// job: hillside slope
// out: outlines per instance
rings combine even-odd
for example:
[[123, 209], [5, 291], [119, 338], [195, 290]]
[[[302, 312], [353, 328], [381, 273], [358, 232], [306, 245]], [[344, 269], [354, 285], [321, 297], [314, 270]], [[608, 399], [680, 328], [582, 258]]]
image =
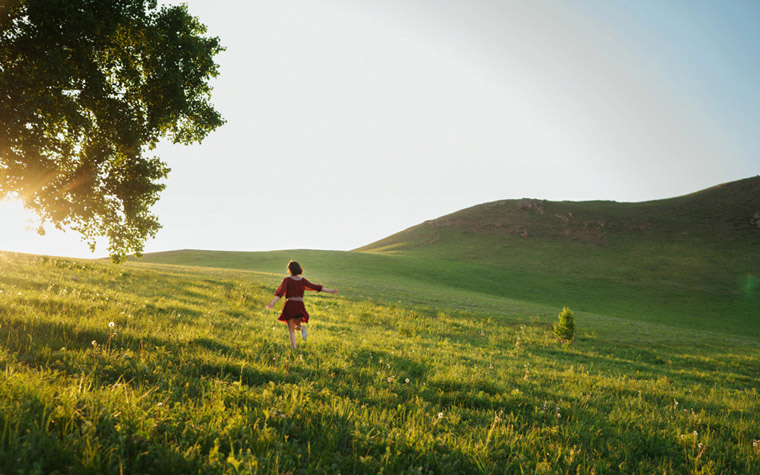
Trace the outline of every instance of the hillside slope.
[[715, 245], [734, 244], [745, 240], [753, 244], [760, 244], [760, 176], [716, 186], [696, 193], [675, 198], [637, 203], [620, 203], [608, 201], [571, 202], [555, 202], [534, 199], [504, 200], [479, 205], [428, 221], [357, 249], [363, 251], [411, 250], [450, 240], [454, 234], [495, 236], [506, 240], [517, 238], [556, 241], [577, 241], [600, 245], [633, 240], [665, 241], [695, 238], [704, 244]]
[[690, 321], [718, 331], [756, 331], [760, 320], [760, 177], [752, 177], [676, 198], [638, 203], [592, 202], [553, 202], [538, 200], [505, 200], [472, 207], [421, 224], [358, 249], [363, 252], [479, 265], [504, 294], [513, 298], [552, 303], [566, 302], [579, 308], [623, 317], [662, 322]]
[[353, 252], [295, 250], [257, 253], [196, 251], [180, 251], [145, 255], [143, 262], [243, 269], [281, 274], [288, 259], [297, 259], [305, 265], [311, 278], [322, 279], [356, 294], [419, 301], [421, 293], [433, 294], [438, 303], [468, 308], [474, 294], [490, 298], [489, 312], [497, 314], [517, 301], [553, 308], [569, 305], [575, 310], [735, 335], [760, 335], [760, 216], [760, 176], [672, 199], [638, 203], [588, 202], [578, 203], [529, 200], [500, 201], [477, 206], [421, 224]]

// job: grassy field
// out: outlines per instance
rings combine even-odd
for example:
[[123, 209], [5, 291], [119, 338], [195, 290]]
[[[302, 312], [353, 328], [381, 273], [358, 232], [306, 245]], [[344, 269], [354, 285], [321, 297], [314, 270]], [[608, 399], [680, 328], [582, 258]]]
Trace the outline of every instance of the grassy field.
[[[361, 298], [377, 298], [450, 309], [483, 311], [492, 314], [515, 305], [557, 308], [568, 305], [577, 310], [629, 320], [706, 330], [716, 335], [749, 336], [760, 339], [760, 326], [757, 321], [760, 305], [760, 262], [754, 254], [737, 265], [729, 250], [723, 252], [676, 244], [591, 247], [583, 243], [559, 243], [535, 240], [518, 240], [499, 256], [488, 250], [503, 248], [493, 236], [458, 236], [445, 244], [409, 253], [400, 254], [298, 250], [269, 252], [234, 252], [182, 251], [145, 255], [144, 262], [167, 264], [186, 264], [199, 267], [218, 267], [281, 274], [289, 259], [295, 259], [307, 266], [307, 275], [329, 281]], [[472, 250], [470, 256], [462, 256], [460, 249], [468, 244]]]
[[[479, 266], [498, 283], [498, 290], [492, 292], [505, 297], [554, 305], [570, 305], [590, 312], [706, 330], [714, 333], [745, 334], [759, 337], [757, 321], [760, 308], [760, 177], [752, 177], [676, 198], [639, 203], [593, 202], [553, 202], [541, 200], [508, 200], [483, 204], [426, 222], [361, 248], [367, 252], [444, 262], [453, 269], [465, 263]], [[483, 288], [483, 278], [456, 271]]]
[[334, 252], [299, 250], [272, 252], [218, 252], [186, 250], [146, 255], [142, 262], [228, 268], [280, 274], [290, 258], [305, 262], [315, 277], [327, 279], [361, 298], [379, 298], [438, 308], [480, 311], [497, 315], [503, 308], [532, 307], [560, 308], [565, 305], [584, 312], [675, 327], [707, 331], [714, 335], [760, 337], [760, 211], [760, 177], [753, 177], [677, 198], [640, 203], [590, 202], [552, 202], [540, 200], [507, 200], [480, 205], [420, 224], [352, 252]]
[[[103, 263], [0, 253], [0, 473], [740, 473], [760, 473], [760, 343], [757, 314], [725, 315], [728, 324], [697, 315], [663, 319], [662, 303], [642, 301], [616, 305], [612, 294], [605, 313], [585, 280], [574, 294], [571, 280], [552, 280], [556, 295], [533, 294], [520, 279], [540, 278], [517, 265], [496, 285], [489, 286], [496, 268], [474, 259], [454, 265], [444, 257], [291, 251], [247, 254], [177, 253], [148, 257], [165, 263], [132, 263], [119, 267]], [[291, 352], [284, 326], [265, 307], [290, 257], [300, 259], [310, 280], [341, 289], [340, 296], [309, 295], [307, 305], [312, 315], [309, 339]], [[549, 328], [563, 304], [574, 307], [580, 335], [572, 346], [558, 346]], [[757, 304], [755, 286], [746, 285], [747, 308]], [[686, 298], [697, 298], [703, 288], [684, 285]], [[642, 275], [641, 296], [654, 292]]]

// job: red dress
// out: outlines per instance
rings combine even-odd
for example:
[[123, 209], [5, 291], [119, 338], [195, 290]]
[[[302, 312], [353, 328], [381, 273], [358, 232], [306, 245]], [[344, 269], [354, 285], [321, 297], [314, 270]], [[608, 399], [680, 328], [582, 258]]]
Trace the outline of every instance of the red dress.
[[278, 320], [286, 322], [290, 319], [299, 318], [306, 323], [310, 320], [302, 300], [291, 300], [292, 297], [302, 298], [305, 290], [310, 290], [320, 292], [324, 289], [322, 285], [313, 284], [304, 278], [294, 279], [291, 277], [286, 277], [276, 291], [274, 295], [288, 299], [285, 303], [281, 314]]

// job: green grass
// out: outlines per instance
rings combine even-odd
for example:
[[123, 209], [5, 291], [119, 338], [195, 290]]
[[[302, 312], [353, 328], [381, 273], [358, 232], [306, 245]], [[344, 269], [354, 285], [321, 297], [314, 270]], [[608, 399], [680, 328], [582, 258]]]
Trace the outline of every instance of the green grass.
[[[364, 247], [359, 250], [403, 258], [419, 258], [423, 267], [438, 260], [432, 271], [442, 268], [462, 276], [458, 285], [473, 284], [494, 295], [555, 306], [569, 305], [573, 308], [631, 319], [696, 328], [718, 333], [759, 337], [757, 320], [760, 310], [760, 225], [760, 177], [753, 177], [677, 198], [640, 203], [590, 202], [553, 202], [537, 200], [509, 200], [483, 204], [423, 223]], [[496, 284], [489, 287], [486, 275]], [[481, 266], [480, 275], [471, 266]]]
[[[289, 259], [295, 259], [307, 266], [307, 276], [327, 280], [361, 298], [376, 298], [444, 308], [479, 310], [498, 314], [503, 309], [531, 307], [535, 313], [544, 308], [561, 308], [566, 305], [576, 310], [675, 327], [687, 327], [724, 335], [760, 337], [760, 325], [757, 319], [760, 308], [760, 267], [755, 256], [740, 260], [749, 253], [696, 248], [675, 243], [638, 243], [634, 246], [614, 245], [600, 247], [582, 243], [560, 243], [548, 241], [519, 239], [503, 246], [494, 236], [473, 235], [465, 236], [454, 235], [444, 243], [408, 253], [399, 254], [300, 250], [265, 252], [180, 251], [146, 255], [142, 262], [228, 268], [281, 274]], [[471, 250], [463, 256], [464, 248]]]
[[[305, 251], [242, 254], [174, 253], [175, 261], [199, 266], [238, 267], [243, 270], [171, 265], [172, 254], [162, 256], [166, 264], [133, 263], [120, 267], [100, 263], [0, 253], [0, 473], [664, 473], [760, 473], [760, 405], [758, 321], [742, 319], [746, 332], [694, 328], [688, 319], [662, 321], [642, 315], [613, 316], [573, 307], [579, 332], [575, 344], [561, 348], [551, 335], [551, 325], [568, 294], [547, 298], [504, 298], [527, 285], [512, 282], [510, 291], [486, 289], [475, 276], [491, 269], [478, 262], [453, 266], [444, 258]], [[309, 340], [291, 352], [285, 327], [265, 308], [290, 256], [302, 260], [309, 280], [340, 288], [340, 296], [309, 295], [307, 305], [312, 315]]]
[[553, 202], [534, 200], [507, 200], [475, 206], [416, 226], [352, 252], [336, 252], [297, 250], [273, 252], [235, 252], [179, 251], [146, 255], [142, 262], [250, 270], [280, 274], [286, 261], [292, 258], [312, 265], [315, 278], [324, 278], [362, 298], [378, 298], [438, 308], [475, 310], [496, 314], [507, 308], [560, 308], [567, 305], [575, 310], [679, 328], [693, 328], [714, 334], [760, 338], [760, 227], [755, 220], [760, 210], [760, 177], [753, 177], [677, 198], [640, 203], [590, 202]]

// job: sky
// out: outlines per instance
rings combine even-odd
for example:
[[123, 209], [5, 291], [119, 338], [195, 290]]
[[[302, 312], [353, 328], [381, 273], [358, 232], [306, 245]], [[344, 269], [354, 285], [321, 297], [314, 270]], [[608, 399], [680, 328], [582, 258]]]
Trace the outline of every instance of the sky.
[[[187, 0], [189, 11], [208, 26], [208, 35], [220, 37], [226, 51], [217, 56], [221, 74], [214, 82], [213, 102], [228, 122], [199, 145], [185, 146], [162, 143], [155, 152], [172, 168], [165, 191], [154, 209], [163, 227], [145, 246], [146, 252], [182, 249], [258, 251], [295, 248], [351, 250], [424, 221], [484, 202], [525, 197], [553, 200], [608, 200], [634, 202], [674, 197], [723, 183], [760, 174], [760, 35], [760, 2], [745, 0], [726, 2], [695, 0], [530, 0], [329, 0], [315, 1]], [[0, 250], [75, 257], [102, 257], [107, 254], [105, 242], [92, 254], [76, 233], [51, 230], [43, 237], [28, 229], [32, 216], [17, 202], [0, 202]]]

